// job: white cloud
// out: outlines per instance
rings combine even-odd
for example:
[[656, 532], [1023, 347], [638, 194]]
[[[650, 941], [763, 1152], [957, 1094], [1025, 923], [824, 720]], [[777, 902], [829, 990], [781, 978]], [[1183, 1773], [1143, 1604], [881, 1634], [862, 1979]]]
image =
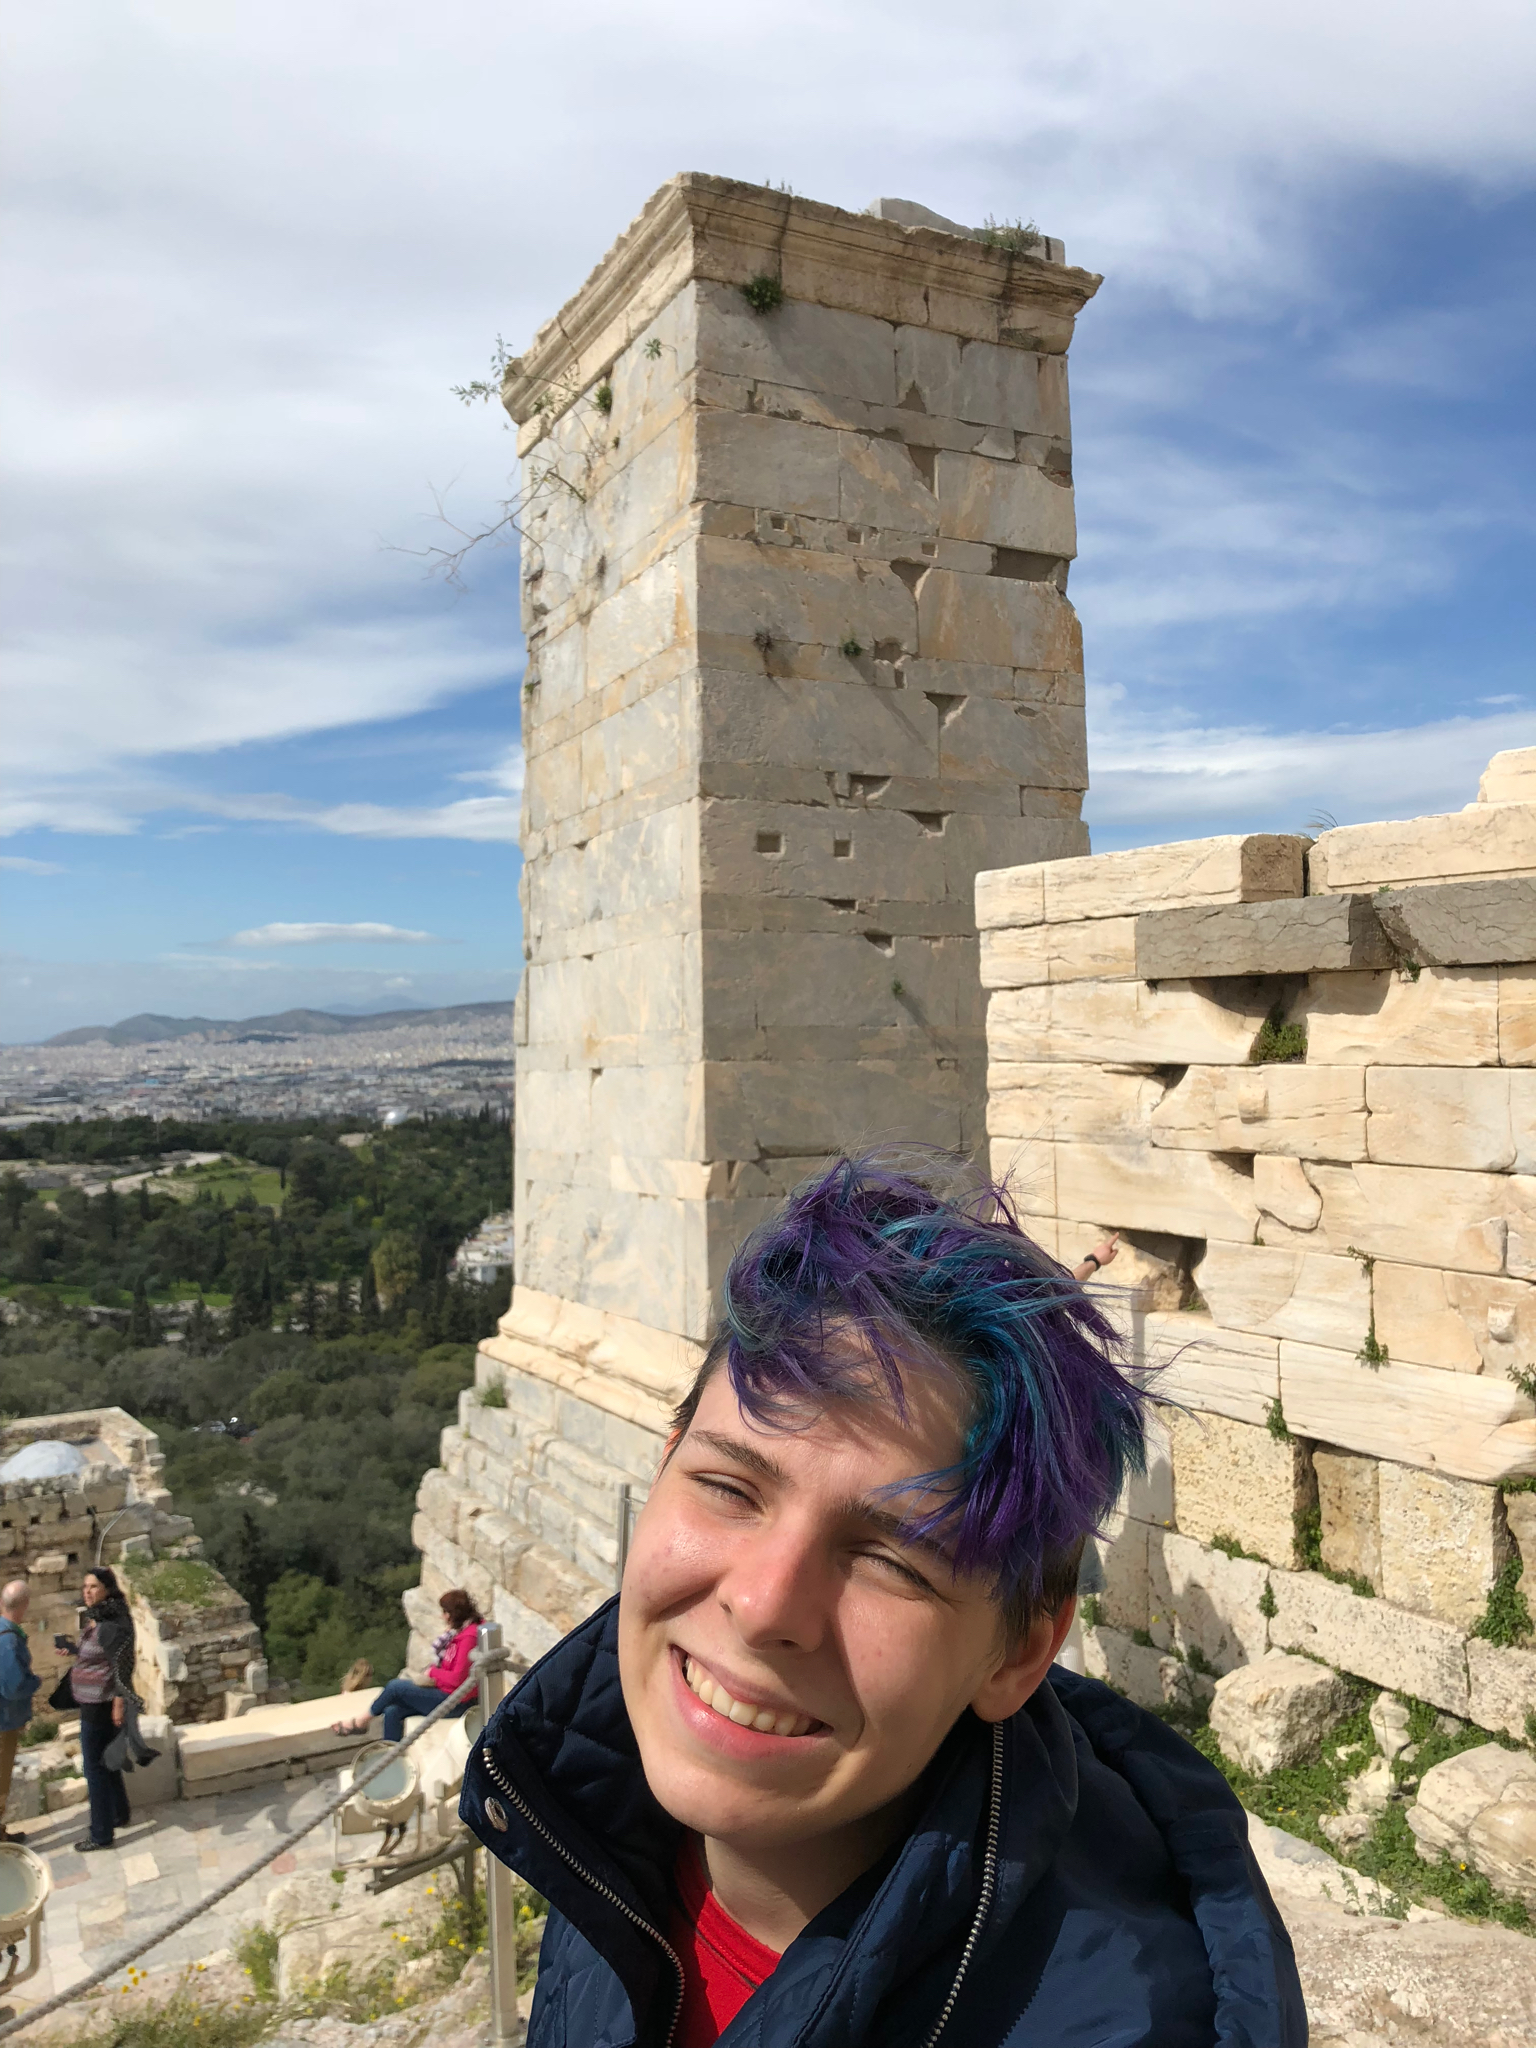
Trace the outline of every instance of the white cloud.
[[[75, 777], [41, 776], [31, 787], [0, 796], [0, 834], [40, 828], [91, 835], [134, 834], [147, 816], [187, 811], [233, 823], [268, 823], [345, 836], [385, 839], [461, 839], [474, 842], [513, 843], [517, 842], [524, 756], [514, 744], [489, 768], [457, 775], [453, 781], [490, 783], [495, 794], [454, 799], [439, 805], [388, 805], [366, 802], [324, 803], [279, 793], [218, 794], [164, 776], [114, 773], [108, 768], [84, 768]], [[217, 830], [213, 825], [182, 825], [170, 837]]]
[[1475, 800], [1480, 774], [1494, 752], [1536, 744], [1536, 712], [1436, 721], [1416, 727], [1366, 732], [1280, 732], [1252, 728], [1156, 730], [1115, 717], [1121, 705], [1090, 722], [1091, 792], [1085, 808], [1096, 834], [1120, 844], [1143, 844], [1220, 829], [1305, 829], [1312, 816], [1325, 812], [1341, 823], [1454, 811]]
[[403, 944], [442, 944], [432, 933], [371, 922], [342, 923], [302, 922], [275, 922], [233, 934], [227, 943], [242, 947], [256, 948], [342, 942]]
[[59, 864], [17, 856], [0, 856], [0, 871], [16, 872], [42, 876], [57, 875], [67, 871]]
[[[1255, 307], [1298, 316], [1362, 288], [1329, 268], [1354, 188], [1441, 177], [1490, 195], [1529, 181], [1536, 158], [1536, 12], [1514, 0], [1465, 0], [1454, 21], [1424, 0], [1293, 0], [1287, 7], [1234, 8], [1228, 0], [1086, 0], [1058, 9], [969, 0], [946, 11], [942, 35], [919, 0], [790, 0], [769, 12], [678, 0], [539, 13], [459, 0], [435, 11], [298, 6], [197, 10], [155, 0], [104, 15], [84, 0], [55, 0], [10, 22], [10, 340], [13, 645], [7, 662], [11, 816], [64, 831], [124, 832], [164, 807], [370, 837], [514, 838], [511, 785], [445, 805], [192, 797], [146, 763], [420, 711], [518, 670], [509, 556], [476, 567], [468, 600], [422, 583], [420, 563], [392, 549], [430, 540], [433, 487], [470, 526], [492, 509], [513, 445], [489, 412], [459, 410], [446, 388], [477, 370], [498, 328], [517, 345], [558, 306], [652, 189], [684, 164], [777, 179], [846, 205], [901, 192], [963, 219], [1031, 213], [1110, 282], [1089, 315], [1130, 383], [1142, 306], [1168, 298], [1210, 324]], [[1128, 440], [1084, 451], [1084, 468], [1128, 479], [1084, 524], [1104, 569], [1090, 635], [1395, 599], [1455, 570], [1449, 548], [1491, 513], [1445, 491], [1398, 503], [1372, 483], [1372, 450], [1334, 444], [1332, 462], [1300, 456], [1236, 483], [1217, 457], [1139, 457]], [[1426, 310], [1333, 351], [1340, 380], [1441, 392], [1465, 358], [1457, 316]], [[1141, 354], [1141, 387], [1157, 405], [1184, 370]], [[1526, 330], [1482, 305], [1473, 321], [1509, 336]]]

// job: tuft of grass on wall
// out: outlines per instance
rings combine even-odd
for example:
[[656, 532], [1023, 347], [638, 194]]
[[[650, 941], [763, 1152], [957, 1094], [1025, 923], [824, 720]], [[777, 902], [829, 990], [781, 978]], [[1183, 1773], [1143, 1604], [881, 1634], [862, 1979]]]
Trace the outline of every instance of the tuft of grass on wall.
[[1253, 1064], [1275, 1063], [1279, 1064], [1305, 1062], [1307, 1050], [1307, 1033], [1304, 1023], [1286, 1021], [1278, 1003], [1268, 1015], [1255, 1038], [1249, 1054], [1249, 1062]]

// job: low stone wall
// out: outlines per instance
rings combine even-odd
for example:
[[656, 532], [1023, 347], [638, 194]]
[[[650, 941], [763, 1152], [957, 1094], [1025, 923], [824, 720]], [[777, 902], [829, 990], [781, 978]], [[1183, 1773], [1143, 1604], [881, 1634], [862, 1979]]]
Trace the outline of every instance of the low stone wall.
[[[31, 1589], [28, 1634], [33, 1663], [42, 1683], [37, 1698], [38, 1713], [71, 1658], [53, 1648], [53, 1636], [77, 1634], [82, 1576], [97, 1561], [118, 1569], [128, 1593], [139, 1642], [134, 1684], [151, 1712], [182, 1722], [219, 1718], [271, 1695], [259, 1632], [243, 1599], [202, 1558], [192, 1519], [178, 1515], [162, 1477], [165, 1460], [156, 1435], [119, 1408], [24, 1418], [0, 1429], [0, 1462], [28, 1444], [45, 1440], [77, 1446], [88, 1463], [72, 1474], [0, 1483], [0, 1578], [24, 1578]], [[182, 1601], [157, 1598], [142, 1574], [155, 1560], [199, 1562], [197, 1598]]]
[[1199, 1688], [1269, 1648], [1297, 1649], [1489, 1728], [1521, 1736], [1536, 1705], [1536, 1642], [1522, 1636], [1512, 1596], [1536, 1594], [1536, 751], [1495, 759], [1478, 803], [1447, 817], [1337, 829], [1316, 841], [1252, 834], [998, 871], [977, 879], [989, 1009], [989, 1129], [993, 1170], [1011, 1175], [1028, 1231], [1069, 1266], [1111, 1228], [1122, 1232], [1123, 1253], [1097, 1292], [1172, 1406], [1150, 1480], [1132, 1490], [1112, 1531], [1089, 1664], [1141, 1698]]

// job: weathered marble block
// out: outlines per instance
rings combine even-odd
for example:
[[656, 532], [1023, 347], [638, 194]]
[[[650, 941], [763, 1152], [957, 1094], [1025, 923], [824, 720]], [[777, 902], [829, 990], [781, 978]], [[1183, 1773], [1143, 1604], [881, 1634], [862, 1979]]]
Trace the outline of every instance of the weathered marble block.
[[1139, 1072], [1109, 1070], [1097, 1064], [1056, 1062], [995, 1062], [989, 1071], [988, 1130], [996, 1138], [1123, 1140], [1142, 1136], [1165, 1093], [1162, 1082]]
[[1191, 1415], [1172, 1408], [1164, 1413], [1174, 1475], [1174, 1511], [1178, 1533], [1207, 1546], [1218, 1536], [1235, 1541], [1244, 1552], [1280, 1567], [1290, 1567], [1297, 1553], [1296, 1515], [1316, 1500], [1308, 1445], [1296, 1438], [1277, 1438], [1268, 1428], [1210, 1413]]
[[1425, 969], [1415, 979], [1404, 973], [1317, 974], [1296, 1013], [1307, 1030], [1307, 1064], [1317, 1066], [1387, 1064], [1414, 1067], [1472, 1067], [1497, 1064], [1499, 1057], [1497, 968]]
[[1386, 1599], [1417, 1612], [1434, 1615], [1470, 1630], [1482, 1617], [1490, 1589], [1510, 1554], [1509, 1536], [1497, 1488], [1383, 1460], [1379, 1467], [1380, 1592]]
[[1469, 807], [1461, 812], [1416, 819], [1342, 827], [1322, 834], [1308, 855], [1309, 886], [1314, 893], [1359, 890], [1375, 892], [1384, 886], [1421, 882], [1438, 883], [1457, 877], [1501, 877], [1536, 873], [1536, 802]]
[[1016, 988], [1063, 981], [1136, 979], [1135, 920], [1104, 918], [1069, 924], [1047, 924], [983, 931], [980, 950], [982, 987], [990, 989]]
[[1148, 1579], [1153, 1641], [1161, 1647], [1174, 1647], [1187, 1657], [1194, 1650], [1219, 1675], [1264, 1656], [1268, 1647], [1268, 1622], [1261, 1603], [1271, 1575], [1267, 1565], [1202, 1546], [1187, 1536], [1170, 1531], [1151, 1530], [1148, 1549]]
[[1232, 1006], [1216, 1000], [1198, 986], [1165, 984], [1154, 990], [1140, 981], [1072, 982], [994, 991], [988, 1004], [987, 1031], [993, 1061], [1085, 1060], [1152, 1066], [1199, 1063], [1245, 1063], [1268, 1007], [1240, 992]]
[[1144, 1314], [1141, 1333], [1142, 1359], [1152, 1373], [1151, 1385], [1160, 1397], [1205, 1415], [1223, 1416], [1248, 1425], [1265, 1425], [1279, 1398], [1278, 1339], [1220, 1327], [1210, 1315], [1154, 1309]]
[[1366, 1581], [1371, 1587], [1381, 1591], [1381, 1536], [1378, 1475], [1380, 1462], [1372, 1457], [1320, 1445], [1314, 1447], [1313, 1464], [1317, 1482], [1322, 1560], [1329, 1570]]
[[[1424, 965], [1519, 964], [1536, 958], [1536, 877], [1513, 876], [1494, 881], [1472, 881], [1389, 889], [1369, 899], [1382, 926], [1400, 956]], [[1519, 779], [1526, 790], [1526, 802], [1536, 793], [1536, 777], [1523, 774]]]
[[988, 875], [978, 879], [978, 921], [984, 926], [1037, 921], [1070, 922], [1086, 918], [1131, 916], [1176, 905], [1255, 902], [1303, 895], [1305, 841], [1292, 836], [1254, 834], [1195, 840], [1054, 864], [1040, 876], [1041, 890], [1033, 896], [1029, 880]]
[[1351, 1589], [1312, 1572], [1276, 1572], [1270, 1580], [1276, 1611], [1270, 1618], [1270, 1642], [1274, 1647], [1303, 1652], [1390, 1690], [1401, 1691], [1463, 1718], [1469, 1715], [1467, 1659], [1463, 1633], [1455, 1624], [1402, 1610], [1383, 1600], [1356, 1595]]
[[1327, 1346], [1360, 1348], [1366, 1341], [1371, 1315], [1371, 1282], [1358, 1259], [1243, 1243], [1212, 1243], [1194, 1269], [1195, 1279], [1217, 1325], [1224, 1329]]
[[1148, 911], [1136, 918], [1136, 972], [1150, 980], [1257, 974], [1280, 975], [1318, 971], [1385, 968], [1394, 965], [1394, 950], [1378, 922], [1369, 895], [1307, 897]]
[[1154, 1147], [1274, 1154], [1329, 1161], [1350, 1160], [1366, 1157], [1365, 1079], [1361, 1073], [1350, 1069], [1271, 1064], [1254, 1067], [1192, 1065], [1166, 1092], [1152, 1114], [1148, 1135]]
[[1372, 1367], [1356, 1354], [1284, 1340], [1280, 1344], [1280, 1397], [1288, 1426], [1299, 1435], [1455, 1478], [1492, 1483], [1504, 1477], [1536, 1473], [1536, 1404], [1509, 1382], [1391, 1361]]

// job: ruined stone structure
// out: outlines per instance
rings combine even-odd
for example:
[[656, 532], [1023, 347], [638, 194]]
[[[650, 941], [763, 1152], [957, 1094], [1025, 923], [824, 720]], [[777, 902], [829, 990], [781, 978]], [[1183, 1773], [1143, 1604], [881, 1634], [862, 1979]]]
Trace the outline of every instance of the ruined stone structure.
[[1194, 1690], [1274, 1649], [1302, 1652], [1492, 1730], [1523, 1737], [1536, 1710], [1536, 1641], [1512, 1642], [1489, 1600], [1523, 1558], [1527, 1597], [1536, 1585], [1536, 750], [1494, 760], [1477, 803], [1448, 816], [1336, 829], [1318, 839], [1218, 838], [984, 874], [977, 882], [988, 1012], [991, 1163], [1013, 1177], [1032, 1235], [1071, 1265], [1109, 1228], [1124, 1232], [1124, 1251], [1099, 1292], [1173, 1401], [1150, 1479], [1133, 1487], [1112, 1531], [1088, 1667], [1147, 1702]]
[[1081, 645], [1065, 582], [1075, 545], [1064, 351], [1097, 278], [1064, 265], [1060, 245], [1017, 232], [990, 243], [901, 201], [859, 215], [755, 186], [691, 175], [665, 185], [507, 377], [524, 477], [525, 972], [517, 1006], [516, 1291], [500, 1335], [481, 1348], [480, 1399], [471, 1394], [420, 1497], [423, 1590], [410, 1601], [415, 1662], [436, 1629], [435, 1592], [465, 1583], [530, 1654], [613, 1587], [626, 1486], [643, 1491], [732, 1248], [791, 1186], [835, 1148], [896, 1135], [971, 1150], [983, 1142], [984, 1044], [972, 891], [977, 870], [1086, 852]]
[[[81, 1575], [98, 1561], [115, 1567], [129, 1596], [139, 1647], [134, 1683], [149, 1712], [180, 1722], [214, 1719], [270, 1696], [260, 1636], [246, 1604], [211, 1567], [200, 1561], [201, 1544], [188, 1517], [177, 1515], [162, 1478], [164, 1458], [155, 1435], [120, 1408], [17, 1419], [0, 1430], [0, 1466], [28, 1446], [65, 1446], [70, 1455], [53, 1461], [74, 1468], [51, 1475], [0, 1480], [0, 1578], [25, 1578], [33, 1595], [27, 1630], [35, 1669], [43, 1682], [34, 1704], [39, 1715], [68, 1658], [53, 1649], [53, 1635], [78, 1632]], [[184, 1591], [160, 1566], [198, 1559], [195, 1598], [167, 1598], [161, 1587]]]

